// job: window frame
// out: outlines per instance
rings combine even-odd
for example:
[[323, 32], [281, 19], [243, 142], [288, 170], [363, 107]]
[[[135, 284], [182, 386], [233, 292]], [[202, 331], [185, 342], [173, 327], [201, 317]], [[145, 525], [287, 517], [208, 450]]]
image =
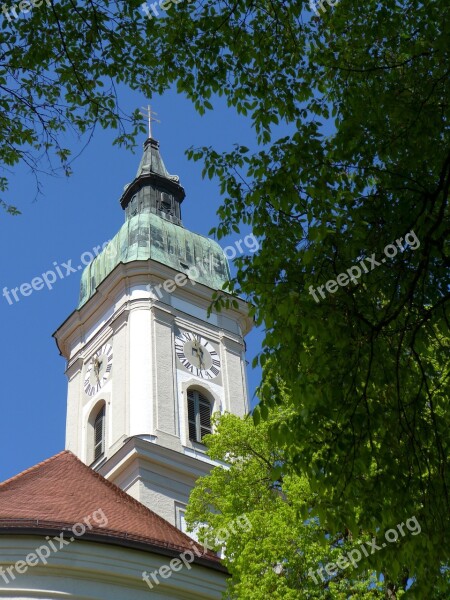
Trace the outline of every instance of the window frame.
[[[93, 438], [92, 442], [93, 446], [93, 461], [94, 463], [101, 459], [105, 455], [106, 443], [106, 404], [104, 403], [97, 412], [97, 413], [93, 421], [93, 427], [92, 432]], [[101, 433], [99, 441], [97, 441], [97, 425], [100, 420]], [[97, 454], [99, 447], [101, 453]]]
[[[213, 403], [205, 393], [196, 389], [188, 388], [187, 391], [187, 410], [188, 432], [188, 440], [192, 443], [205, 445], [202, 440], [204, 436], [213, 433], [212, 426]], [[201, 411], [202, 406], [208, 410], [207, 417], [207, 423], [202, 422], [202, 416], [206, 415], [206, 413]], [[193, 417], [192, 419], [191, 402], [193, 402]], [[192, 437], [192, 432], [195, 428], [195, 437]]]

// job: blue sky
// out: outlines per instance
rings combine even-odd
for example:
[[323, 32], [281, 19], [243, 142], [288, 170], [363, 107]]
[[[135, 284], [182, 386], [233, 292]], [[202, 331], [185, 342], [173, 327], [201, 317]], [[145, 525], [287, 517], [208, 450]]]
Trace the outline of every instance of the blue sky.
[[[18, 206], [23, 214], [17, 217], [0, 213], [0, 290], [18, 287], [47, 271], [71, 259], [77, 267], [81, 255], [113, 237], [124, 221], [124, 214], [118, 202], [124, 186], [134, 178], [141, 155], [142, 145], [133, 153], [112, 145], [115, 133], [97, 130], [92, 141], [73, 164], [74, 174], [69, 178], [40, 177], [44, 195], [35, 200], [35, 180], [28, 170], [20, 168], [12, 173], [10, 190], [4, 200]], [[1, 398], [0, 443], [0, 481], [8, 478], [64, 449], [67, 382], [64, 374], [65, 362], [59, 354], [52, 334], [75, 308], [78, 300], [80, 276], [79, 271], [57, 281], [51, 291], [45, 288], [9, 305], [5, 297], [0, 296], [0, 321], [2, 340], [0, 351]], [[170, 173], [179, 175], [187, 194], [182, 206], [184, 227], [205, 235], [219, 222], [215, 212], [221, 203], [217, 182], [201, 179], [202, 164], [188, 161], [184, 153], [189, 146], [213, 145], [217, 150], [229, 150], [235, 142], [254, 148], [255, 138], [249, 120], [237, 115], [222, 101], [217, 101], [214, 110], [201, 117], [195, 112], [189, 102], [173, 91], [150, 101], [162, 124], [153, 125], [153, 136], [160, 141], [162, 156]], [[260, 349], [262, 332], [256, 330], [247, 337], [247, 353], [250, 396], [254, 393], [260, 373], [251, 369], [251, 360]], [[122, 107], [128, 111], [146, 105], [149, 101], [138, 94], [123, 92]], [[250, 230], [244, 228], [241, 234], [219, 241], [224, 247], [243, 237]], [[73, 140], [71, 146], [75, 154], [82, 149], [83, 143]]]

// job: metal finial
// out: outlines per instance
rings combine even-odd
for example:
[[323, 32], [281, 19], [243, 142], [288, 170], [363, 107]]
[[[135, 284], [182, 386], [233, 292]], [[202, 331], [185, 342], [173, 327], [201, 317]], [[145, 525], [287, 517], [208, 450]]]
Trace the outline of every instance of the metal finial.
[[153, 122], [161, 123], [159, 122], [161, 121], [153, 117], [153, 115], [158, 116], [156, 115], [158, 114], [151, 110], [151, 106], [149, 105], [146, 107], [142, 107], [142, 110], [140, 111], [142, 115], [147, 117], [148, 121], [148, 137], [152, 139], [152, 135], [151, 124]]

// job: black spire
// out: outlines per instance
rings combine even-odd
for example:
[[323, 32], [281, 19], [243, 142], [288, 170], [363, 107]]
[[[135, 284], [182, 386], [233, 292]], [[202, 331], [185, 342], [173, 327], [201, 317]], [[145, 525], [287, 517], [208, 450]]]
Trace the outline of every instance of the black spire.
[[135, 178], [132, 183], [127, 185], [120, 200], [121, 206], [125, 211], [127, 220], [138, 213], [154, 213], [176, 224], [181, 225], [181, 204], [185, 196], [185, 191], [179, 183], [179, 177], [168, 173], [159, 151], [159, 142], [149, 136], [144, 145], [144, 152]]

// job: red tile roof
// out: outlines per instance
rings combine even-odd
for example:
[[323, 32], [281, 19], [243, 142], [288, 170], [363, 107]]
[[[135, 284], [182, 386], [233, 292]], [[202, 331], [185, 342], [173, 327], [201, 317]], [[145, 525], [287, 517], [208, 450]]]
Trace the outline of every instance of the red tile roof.
[[[83, 538], [129, 546], [133, 545], [140, 548], [165, 553], [179, 553], [196, 547], [197, 553], [203, 555], [198, 562], [224, 571], [217, 556], [209, 551], [205, 554], [201, 545], [196, 543], [175, 527], [87, 466], [69, 451], [64, 451], [48, 459], [0, 484], [0, 533], [40, 531], [44, 529], [61, 531], [69, 529], [95, 513], [98, 519], [91, 519], [92, 530], [87, 528]], [[100, 527], [101, 519], [100, 509], [108, 519], [104, 527]]]

